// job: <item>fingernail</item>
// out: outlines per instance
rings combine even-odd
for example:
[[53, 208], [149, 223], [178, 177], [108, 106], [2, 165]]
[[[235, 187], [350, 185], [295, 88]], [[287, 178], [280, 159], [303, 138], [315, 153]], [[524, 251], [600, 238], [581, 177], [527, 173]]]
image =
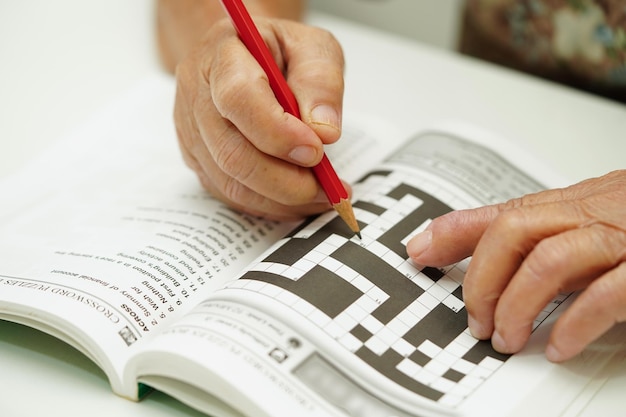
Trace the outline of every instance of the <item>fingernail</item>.
[[547, 359], [552, 362], [560, 362], [564, 359], [560, 351], [556, 349], [555, 345], [550, 344], [546, 347], [545, 354]]
[[496, 329], [493, 334], [491, 338], [491, 342], [494, 349], [499, 352], [502, 353], [508, 353], [507, 346], [505, 341]]
[[310, 116], [312, 123], [326, 125], [338, 130], [340, 129], [340, 122], [338, 113], [331, 107], [327, 105], [319, 105], [312, 109]]
[[409, 240], [407, 244], [407, 252], [411, 258], [416, 258], [424, 252], [429, 248], [432, 242], [432, 231], [428, 230], [423, 230], [425, 231], [419, 233]]
[[468, 314], [468, 325], [470, 332], [472, 336], [478, 339], [485, 339], [487, 336], [484, 331], [483, 327], [473, 316]]
[[313, 164], [317, 162], [317, 149], [311, 146], [303, 145], [295, 148], [289, 153], [289, 157], [295, 162], [302, 165], [308, 166]]

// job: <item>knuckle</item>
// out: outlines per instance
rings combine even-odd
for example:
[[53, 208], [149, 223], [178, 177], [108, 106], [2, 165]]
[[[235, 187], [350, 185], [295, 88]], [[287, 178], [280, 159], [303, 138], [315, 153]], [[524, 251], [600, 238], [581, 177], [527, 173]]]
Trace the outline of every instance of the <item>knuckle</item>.
[[626, 260], [626, 232], [615, 228], [610, 225], [604, 224], [596, 224], [587, 229], [594, 232], [588, 234], [588, 242], [581, 243], [588, 247], [595, 248], [602, 248], [602, 250], [596, 251], [598, 257], [602, 257], [597, 260], [603, 265], [616, 265]]
[[527, 276], [535, 281], [544, 283], [552, 277], [557, 272], [562, 270], [567, 267], [569, 260], [567, 247], [560, 242], [560, 239], [554, 238], [547, 238], [538, 242], [524, 261], [523, 265]]
[[321, 28], [313, 28], [315, 32], [314, 36], [319, 40], [318, 45], [320, 45], [321, 50], [326, 56], [333, 57], [343, 57], [343, 52], [340, 44], [333, 34], [328, 30]]
[[500, 210], [503, 212], [511, 210], [516, 209], [523, 206], [523, 197], [517, 197], [519, 198], [514, 198], [507, 201], [499, 205]]
[[256, 165], [249, 154], [246, 147], [238, 141], [234, 141], [227, 139], [218, 141], [221, 145], [213, 153], [214, 160], [217, 165], [227, 176], [235, 179], [239, 182], [244, 183], [252, 176]]
[[250, 94], [250, 79], [244, 73], [235, 70], [231, 71], [226, 68], [222, 68], [215, 71], [214, 77], [218, 77], [220, 81], [211, 84], [211, 95], [213, 102], [221, 116], [229, 120], [236, 120], [236, 116], [247, 109], [246, 103]]
[[521, 207], [520, 199], [516, 199], [506, 203], [507, 207], [503, 210], [499, 212], [493, 220], [492, 225], [493, 228], [501, 233], [506, 233], [509, 231], [521, 230], [526, 225], [527, 217], [525, 212]]
[[240, 51], [230, 46], [225, 46], [216, 51], [211, 63], [210, 70], [206, 76], [208, 85], [210, 84], [211, 98], [221, 115], [227, 119], [232, 120], [231, 115], [243, 112], [250, 113], [249, 105], [250, 97], [256, 93], [249, 91], [252, 89], [256, 90], [261, 83], [267, 84], [267, 77], [259, 66], [242, 65], [241, 60]]
[[222, 195], [226, 202], [227, 202], [237, 210], [247, 213], [254, 216], [267, 218], [273, 212], [272, 207], [272, 201], [262, 195], [255, 192], [239, 182], [232, 178], [228, 178], [224, 184]]
[[246, 207], [250, 206], [247, 195], [249, 190], [239, 182], [233, 178], [227, 178], [222, 187], [222, 193], [227, 201]]

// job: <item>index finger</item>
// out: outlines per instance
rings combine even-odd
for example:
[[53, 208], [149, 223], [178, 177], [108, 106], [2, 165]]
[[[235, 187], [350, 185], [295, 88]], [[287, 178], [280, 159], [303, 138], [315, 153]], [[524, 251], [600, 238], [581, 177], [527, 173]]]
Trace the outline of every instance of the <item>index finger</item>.
[[566, 200], [571, 192], [566, 189], [553, 189], [527, 195], [498, 204], [469, 209], [452, 211], [434, 219], [425, 230], [411, 239], [407, 245], [407, 251], [412, 260], [419, 265], [438, 266], [444, 266], [452, 264], [472, 255], [481, 238], [490, 225], [502, 212], [517, 208]]

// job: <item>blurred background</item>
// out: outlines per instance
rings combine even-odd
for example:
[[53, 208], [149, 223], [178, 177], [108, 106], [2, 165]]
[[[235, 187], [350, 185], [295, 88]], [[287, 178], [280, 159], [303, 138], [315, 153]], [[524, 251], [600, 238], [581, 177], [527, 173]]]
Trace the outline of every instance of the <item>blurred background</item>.
[[455, 50], [461, 13], [464, 0], [309, 0], [310, 8], [360, 22], [432, 45], [447, 49]]

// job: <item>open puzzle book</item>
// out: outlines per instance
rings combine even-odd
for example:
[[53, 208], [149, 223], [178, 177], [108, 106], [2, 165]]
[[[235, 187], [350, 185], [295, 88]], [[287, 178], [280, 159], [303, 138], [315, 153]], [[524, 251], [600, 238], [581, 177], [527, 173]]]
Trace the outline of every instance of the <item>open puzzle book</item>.
[[213, 416], [344, 416], [515, 415], [528, 415], [529, 398], [558, 396], [559, 408], [573, 399], [609, 357], [590, 352], [579, 362], [560, 366], [547, 362], [542, 354], [549, 323], [571, 296], [563, 294], [544, 308], [527, 349], [512, 358], [496, 353], [487, 341], [476, 341], [468, 332], [461, 288], [467, 261], [441, 269], [416, 267], [404, 252], [407, 240], [433, 218], [451, 210], [490, 204], [559, 184], [557, 177], [499, 138], [466, 126], [444, 125], [421, 130], [407, 138], [396, 137], [392, 129], [366, 117], [347, 120], [341, 149], [328, 149], [340, 175], [353, 181], [353, 203], [363, 239], [356, 239], [333, 211], [300, 223], [272, 223], [236, 213], [202, 191], [194, 175], [181, 163], [170, 115], [171, 80], [156, 79], [126, 98], [123, 105], [104, 113], [14, 177], [0, 184], [0, 192], [12, 198], [0, 210], [0, 317], [48, 332], [80, 350], [104, 370], [115, 393], [136, 401], [153, 387]]

